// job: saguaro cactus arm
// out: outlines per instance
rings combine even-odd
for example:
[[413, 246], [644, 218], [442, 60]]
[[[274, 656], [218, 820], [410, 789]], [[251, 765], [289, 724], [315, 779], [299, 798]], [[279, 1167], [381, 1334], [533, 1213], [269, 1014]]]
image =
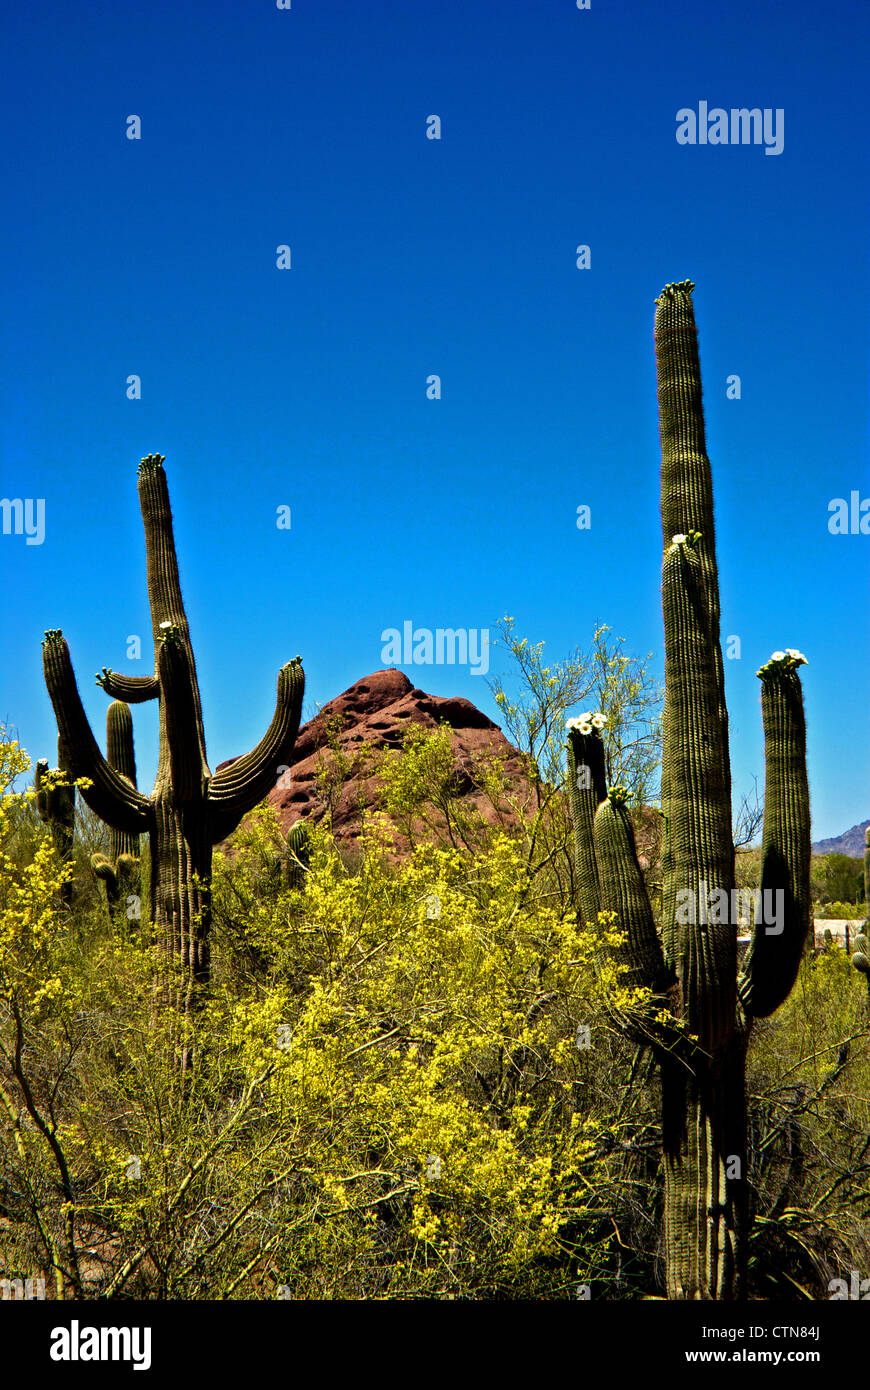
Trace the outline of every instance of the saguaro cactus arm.
[[60, 736], [67, 751], [72, 779], [89, 778], [92, 786], [82, 789], [83, 798], [91, 809], [113, 828], [135, 834], [147, 831], [151, 823], [151, 802], [136, 789], [130, 781], [112, 767], [101, 754], [81, 702], [67, 643], [60, 630], [47, 630], [43, 644], [43, 661], [46, 684], [53, 706]]
[[202, 800], [206, 795], [210, 774], [203, 755], [200, 723], [198, 717], [195, 681], [187, 647], [177, 626], [167, 622], [160, 625], [160, 643], [157, 654], [157, 665], [163, 698], [163, 710], [173, 793], [179, 805]]
[[766, 773], [760, 906], [764, 921], [756, 921], [752, 940], [738, 983], [740, 1003], [749, 1017], [767, 1017], [782, 1004], [795, 984], [811, 919], [810, 884], [811, 836], [809, 794], [806, 767], [806, 733], [801, 684], [796, 669], [807, 660], [798, 651], [776, 652], [757, 674], [761, 677]]
[[627, 937], [623, 960], [629, 967], [625, 982], [630, 987], [642, 986], [658, 994], [672, 983], [673, 976], [666, 964], [645, 883], [638, 859], [633, 828], [626, 804], [627, 794], [624, 787], [612, 787], [598, 807], [594, 823], [595, 858], [598, 867], [602, 910], [614, 912]]
[[605, 752], [600, 732], [603, 718], [592, 714], [584, 714], [568, 721], [567, 763], [568, 767], [568, 793], [574, 833], [576, 870], [578, 883], [579, 919], [586, 927], [594, 927], [601, 907], [600, 884], [595, 852], [593, 828], [596, 811], [606, 795]]
[[109, 706], [107, 712], [107, 761], [135, 786], [137, 785], [132, 715], [126, 702], [115, 700]]
[[[139, 896], [141, 889], [141, 878], [139, 854], [139, 836], [111, 828], [109, 836], [109, 855], [98, 852], [91, 856], [91, 867], [96, 877], [104, 883], [110, 914], [116, 920], [121, 918], [129, 895]], [[128, 705], [124, 702], [116, 700], [109, 705], [107, 712], [107, 762], [135, 786], [136, 774], [132, 716]]]
[[58, 767], [50, 770], [48, 760], [40, 759], [35, 766], [34, 782], [38, 813], [43, 822], [53, 829], [62, 828], [72, 836], [74, 826], [75, 806], [75, 788], [64, 781], [70, 776], [68, 756], [60, 739], [58, 745]]
[[144, 677], [124, 675], [113, 671], [109, 668], [104, 667], [101, 673], [96, 674], [96, 682], [112, 698], [128, 704], [142, 703], [159, 697], [160, 689], [159, 682], [155, 676]]
[[276, 708], [268, 730], [258, 745], [246, 755], [235, 760], [212, 778], [208, 793], [212, 843], [218, 843], [234, 830], [244, 815], [262, 800], [274, 786], [279, 767], [290, 755], [298, 732], [305, 684], [301, 656], [282, 666], [278, 674]]

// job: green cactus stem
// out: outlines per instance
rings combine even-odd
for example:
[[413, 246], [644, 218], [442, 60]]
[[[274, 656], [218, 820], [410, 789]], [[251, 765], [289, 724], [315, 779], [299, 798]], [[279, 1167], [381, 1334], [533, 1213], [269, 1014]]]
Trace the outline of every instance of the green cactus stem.
[[283, 863], [285, 884], [289, 889], [300, 892], [304, 887], [310, 865], [310, 839], [306, 822], [300, 819], [291, 827], [286, 840], [286, 856]]
[[159, 747], [157, 777], [150, 797], [100, 754], [82, 705], [66, 641], [58, 630], [46, 631], [43, 654], [46, 683], [75, 777], [90, 777], [92, 785], [83, 795], [94, 811], [113, 829], [134, 836], [148, 833], [151, 846], [151, 915], [169, 967], [183, 970], [185, 1000], [209, 980], [210, 883], [213, 846], [225, 838], [274, 785], [279, 766], [288, 763], [298, 729], [305, 681], [299, 657], [278, 672], [276, 711], [267, 732], [254, 750], [213, 775], [208, 765], [195, 661], [181, 590], [166, 476], [161, 455], [149, 455], [140, 462], [138, 487], [145, 534], [147, 581], [156, 658], [154, 677], [134, 682], [107, 671], [97, 680], [111, 695], [122, 695], [126, 703], [158, 697]]
[[[68, 756], [63, 741], [58, 739], [58, 766], [51, 770], [47, 760], [42, 759], [37, 761], [34, 772], [37, 810], [42, 821], [49, 827], [53, 843], [59, 858], [64, 865], [70, 865], [73, 859], [75, 820], [75, 789]], [[73, 883], [70, 877], [61, 886], [60, 899], [67, 906], [73, 901]]]
[[762, 681], [762, 713], [765, 741], [766, 779], [762, 846], [761, 911], [776, 918], [755, 932], [737, 984], [742, 1008], [749, 1017], [764, 1018], [775, 1012], [790, 994], [796, 980], [812, 920], [810, 885], [811, 840], [809, 794], [806, 770], [806, 732], [802, 693], [797, 668], [806, 661], [798, 652], [776, 653], [758, 673]]
[[867, 935], [861, 934], [856, 937], [855, 944], [855, 951], [851, 958], [851, 962], [855, 969], [864, 975], [868, 993], [868, 1008], [870, 1008], [870, 946]]
[[[776, 652], [761, 670], [766, 776], [761, 908], [738, 979], [728, 720], [725, 703], [711, 470], [706, 451], [699, 358], [690, 281], [666, 286], [656, 303], [655, 335], [661, 444], [662, 594], [665, 643], [665, 700], [662, 767], [662, 917], [659, 934], [635, 850], [632, 828], [619, 788], [606, 792], [599, 777], [581, 794], [572, 786], [577, 762], [589, 763], [594, 736], [588, 722], [568, 736], [569, 791], [574, 827], [581, 922], [592, 927], [596, 910], [614, 914], [626, 945], [615, 953], [629, 967], [627, 980], [669, 1000], [671, 1022], [645, 1032], [661, 1071], [667, 1297], [677, 1300], [741, 1298], [745, 1285], [747, 1240], [745, 1058], [753, 1021], [778, 1009], [794, 985], [810, 924], [810, 830], [803, 700], [797, 670], [806, 659], [797, 651]], [[626, 1032], [637, 1037], [636, 1020], [627, 1019]]]
[[[91, 856], [91, 866], [95, 875], [104, 885], [110, 916], [115, 923], [125, 923], [129, 920], [138, 920], [141, 895], [140, 850], [139, 835], [109, 827], [109, 854], [96, 853]], [[136, 774], [132, 716], [128, 704], [115, 699], [107, 710], [107, 763], [136, 787]], [[131, 899], [135, 899], [136, 913], [128, 918], [128, 907], [132, 907]]]
[[575, 853], [579, 907], [578, 920], [589, 928], [594, 925], [601, 907], [598, 873], [595, 855], [593, 828], [596, 809], [606, 795], [605, 752], [600, 730], [591, 724], [591, 717], [568, 721], [568, 792], [575, 837]]

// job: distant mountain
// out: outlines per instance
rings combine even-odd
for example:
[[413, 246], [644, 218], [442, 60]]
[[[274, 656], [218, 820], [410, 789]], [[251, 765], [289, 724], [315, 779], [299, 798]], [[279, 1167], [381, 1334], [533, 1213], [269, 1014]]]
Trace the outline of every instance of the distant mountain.
[[865, 833], [870, 824], [870, 819], [854, 826], [850, 829], [837, 837], [822, 840], [812, 845], [812, 852], [816, 854], [824, 854], [839, 853], [862, 859], [865, 847]]

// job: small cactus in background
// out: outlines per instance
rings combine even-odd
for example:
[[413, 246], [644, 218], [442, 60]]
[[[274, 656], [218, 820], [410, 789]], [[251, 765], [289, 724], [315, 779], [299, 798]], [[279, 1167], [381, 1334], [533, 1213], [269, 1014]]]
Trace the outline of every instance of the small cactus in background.
[[[127, 920], [128, 903], [131, 896], [138, 900], [141, 892], [140, 851], [140, 838], [138, 834], [109, 827], [109, 854], [96, 853], [90, 858], [94, 875], [104, 883], [110, 916], [113, 921], [123, 922]], [[107, 763], [136, 787], [136, 773], [132, 718], [129, 706], [120, 700], [114, 700], [107, 710]], [[134, 919], [140, 916], [137, 909]]]
[[[58, 744], [58, 767], [50, 769], [47, 759], [38, 760], [35, 767], [34, 783], [38, 815], [49, 828], [55, 848], [63, 864], [71, 864], [73, 855], [75, 819], [75, 790], [70, 772], [70, 766], [63, 742], [59, 737]], [[60, 892], [61, 901], [67, 905], [72, 901], [73, 884], [71, 878], [62, 885]]]
[[867, 940], [870, 935], [870, 827], [865, 832], [865, 847], [863, 862], [865, 920], [862, 933], [857, 936], [854, 943], [855, 949], [851, 957], [851, 964], [865, 977], [868, 993], [868, 1010], [870, 1010], [870, 945]]
[[667, 286], [657, 301], [655, 330], [661, 446], [661, 509], [664, 549], [662, 576], [666, 687], [662, 766], [662, 928], [659, 934], [641, 870], [622, 788], [606, 790], [601, 720], [590, 714], [568, 722], [568, 782], [575, 837], [580, 921], [590, 929], [614, 919], [624, 942], [611, 955], [626, 968], [626, 984], [649, 991], [653, 1006], [624, 1021], [625, 1032], [651, 1046], [661, 1071], [667, 1297], [674, 1300], [733, 1299], [743, 1296], [748, 1235], [747, 1226], [745, 1055], [754, 1019], [772, 1015], [794, 986], [810, 923], [810, 829], [802, 691], [797, 670], [806, 660], [797, 650], [777, 651], [760, 670], [766, 773], [760, 912], [756, 917], [751, 945], [738, 972], [728, 719], [725, 702], [711, 469], [706, 450], [699, 359], [690, 281]]
[[286, 856], [283, 863], [285, 885], [292, 890], [303, 890], [310, 862], [310, 845], [307, 825], [302, 819], [293, 825], [288, 834]]
[[870, 935], [870, 826], [865, 831], [865, 849], [863, 859], [863, 868], [865, 904], [865, 914], [864, 931], [855, 939], [855, 951], [851, 958], [853, 966], [865, 976], [868, 992], [868, 1008], [870, 1008], [870, 945], [867, 940]]

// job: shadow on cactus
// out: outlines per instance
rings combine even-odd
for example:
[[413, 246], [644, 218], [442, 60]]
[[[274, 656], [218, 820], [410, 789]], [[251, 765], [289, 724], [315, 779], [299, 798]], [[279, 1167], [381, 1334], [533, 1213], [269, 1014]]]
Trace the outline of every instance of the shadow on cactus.
[[150, 797], [138, 790], [132, 777], [101, 755], [80, 699], [68, 646], [60, 631], [47, 630], [43, 644], [44, 675], [73, 778], [88, 777], [92, 783], [82, 794], [88, 804], [113, 831], [133, 839], [147, 833], [151, 848], [151, 912], [156, 936], [171, 974], [180, 967], [186, 980], [185, 996], [208, 982], [212, 847], [226, 838], [273, 786], [279, 765], [288, 762], [298, 732], [305, 678], [299, 656], [282, 667], [278, 675], [276, 709], [268, 729], [255, 749], [213, 775], [208, 766], [196, 667], [180, 585], [164, 459], [151, 454], [140, 462], [138, 488], [146, 541], [147, 579], [155, 653], [155, 675], [135, 678], [104, 669], [96, 680], [110, 697], [127, 705], [158, 700], [159, 754], [156, 782]]
[[753, 1020], [771, 1015], [786, 999], [795, 983], [810, 923], [810, 827], [803, 702], [798, 669], [806, 660], [797, 650], [776, 651], [760, 671], [766, 774], [761, 887], [751, 946], [738, 974], [737, 949], [739, 910], [735, 881], [728, 723], [724, 685], [711, 471], [706, 449], [700, 367], [690, 281], [666, 286], [656, 303], [655, 333], [661, 446], [662, 598], [665, 639], [665, 702], [662, 769], [662, 921], [657, 927], [620, 788], [606, 789], [600, 720], [590, 714], [568, 723], [569, 790], [574, 828], [581, 922], [596, 931], [602, 914], [616, 914], [624, 945], [610, 952], [625, 969], [626, 983], [645, 990], [653, 1005], [624, 1026], [650, 1046], [661, 1071], [665, 1206], [666, 1292], [672, 1300], [741, 1298], [745, 1289], [749, 1210], [747, 1187], [745, 1061]]

